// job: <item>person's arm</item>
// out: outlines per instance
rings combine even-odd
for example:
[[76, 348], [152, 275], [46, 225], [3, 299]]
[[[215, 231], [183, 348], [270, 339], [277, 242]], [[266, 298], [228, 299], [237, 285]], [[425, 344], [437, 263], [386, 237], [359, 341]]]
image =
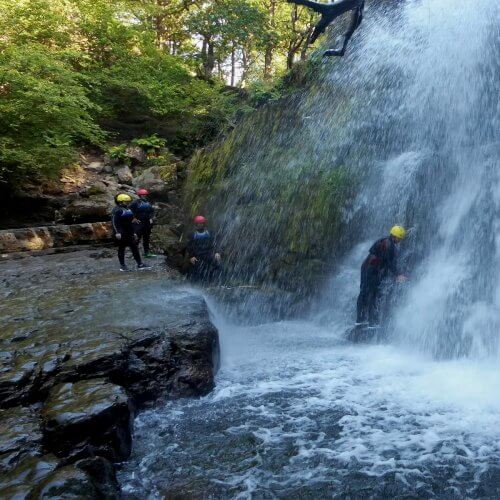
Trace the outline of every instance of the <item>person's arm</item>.
[[121, 209], [117, 209], [113, 211], [112, 218], [112, 223], [116, 238], [121, 239], [122, 228], [121, 219], [122, 210]]
[[136, 200], [134, 200], [130, 205], [129, 207], [130, 209], [133, 213], [135, 218], [138, 218], [139, 215], [138, 210], [138, 201]]

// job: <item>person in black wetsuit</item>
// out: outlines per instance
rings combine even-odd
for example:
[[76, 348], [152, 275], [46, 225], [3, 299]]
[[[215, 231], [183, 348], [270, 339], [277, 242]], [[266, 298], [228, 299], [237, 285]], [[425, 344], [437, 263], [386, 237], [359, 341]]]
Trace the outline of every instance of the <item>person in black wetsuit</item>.
[[132, 211], [138, 224], [137, 233], [139, 241], [142, 239], [144, 250], [144, 256], [147, 258], [156, 256], [150, 252], [150, 237], [153, 225], [154, 213], [154, 208], [147, 198], [150, 193], [145, 189], [138, 189], [136, 194], [140, 197], [131, 203], [130, 208]]
[[406, 237], [406, 230], [401, 226], [394, 226], [391, 230], [390, 235], [375, 242], [369, 251], [369, 254], [363, 263], [361, 269], [361, 278], [360, 291], [357, 302], [357, 325], [365, 324], [368, 320], [369, 326], [376, 326], [378, 322], [377, 302], [380, 292], [381, 282], [388, 274], [392, 274], [398, 282], [406, 281], [407, 277], [400, 273], [397, 262], [397, 250], [396, 246]]
[[349, 41], [356, 30], [362, 22], [365, 0], [338, 0], [331, 3], [322, 3], [309, 0], [287, 0], [288, 2], [307, 7], [321, 14], [321, 18], [314, 28], [313, 32], [310, 39], [312, 45], [316, 40], [336, 18], [347, 12], [352, 11], [351, 18], [348, 29], [343, 36], [343, 42], [340, 49], [329, 49], [324, 52], [324, 56], [344, 56]]
[[220, 268], [221, 258], [220, 254], [217, 252], [214, 238], [211, 231], [206, 228], [206, 220], [204, 216], [199, 215], [194, 218], [195, 230], [188, 237], [187, 250], [190, 266], [188, 273], [189, 278], [195, 281], [206, 281], [211, 279]]
[[125, 261], [125, 251], [128, 246], [131, 250], [132, 254], [137, 264], [138, 269], [143, 269], [148, 268], [142, 262], [138, 248], [137, 239], [134, 229], [134, 215], [129, 206], [132, 199], [128, 194], [122, 193], [115, 196], [115, 201], [116, 205], [112, 212], [112, 218], [113, 234], [118, 246], [118, 256], [121, 271], [128, 271]]

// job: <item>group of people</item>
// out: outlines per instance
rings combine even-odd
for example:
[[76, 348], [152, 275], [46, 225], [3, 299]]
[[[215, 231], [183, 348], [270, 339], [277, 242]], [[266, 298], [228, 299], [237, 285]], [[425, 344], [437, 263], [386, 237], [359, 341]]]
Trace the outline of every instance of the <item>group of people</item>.
[[[134, 201], [128, 193], [118, 193], [115, 198], [115, 205], [112, 214], [113, 235], [118, 248], [118, 258], [121, 271], [129, 271], [125, 259], [126, 248], [130, 249], [138, 269], [146, 269], [150, 267], [143, 262], [139, 249], [140, 242], [142, 241], [144, 250], [144, 258], [156, 257], [150, 250], [150, 238], [154, 222], [155, 212], [154, 207], [148, 199], [149, 193], [146, 189], [141, 188], [136, 191], [137, 197]], [[194, 218], [194, 231], [189, 234], [186, 247], [188, 267], [188, 277], [194, 281], [203, 281], [211, 279], [220, 271], [221, 263], [221, 255], [216, 249], [215, 239], [212, 233], [207, 227], [207, 219], [203, 216], [199, 215]]]
[[138, 269], [146, 269], [150, 267], [143, 262], [139, 249], [139, 244], [142, 239], [145, 258], [156, 256], [150, 252], [150, 236], [154, 221], [154, 207], [148, 200], [149, 192], [145, 189], [138, 189], [136, 193], [137, 197], [134, 201], [129, 194], [123, 193], [117, 194], [115, 198], [115, 206], [112, 213], [112, 221], [113, 233], [118, 249], [118, 257], [121, 271], [129, 271], [125, 261], [125, 252], [127, 248], [130, 248]]
[[[398, 245], [407, 235], [405, 228], [396, 224], [390, 231], [389, 236], [377, 240], [371, 247], [361, 267], [360, 291], [357, 302], [357, 313], [356, 326], [378, 326], [378, 305], [382, 283], [388, 276], [392, 276], [399, 283], [406, 281], [407, 277], [401, 273], [398, 264]], [[135, 201], [129, 194], [121, 193], [115, 197], [116, 205], [112, 212], [113, 232], [118, 248], [118, 257], [121, 271], [128, 271], [125, 259], [125, 251], [129, 247], [139, 270], [150, 267], [143, 263], [139, 249], [139, 244], [142, 239], [145, 258], [155, 256], [150, 251], [150, 236], [154, 221], [154, 208], [148, 199], [149, 192], [145, 189], [138, 189]], [[194, 229], [188, 236], [186, 248], [188, 267], [188, 277], [194, 281], [207, 281], [213, 279], [221, 270], [221, 255], [217, 249], [214, 235], [207, 227], [207, 219], [199, 214], [193, 219]]]

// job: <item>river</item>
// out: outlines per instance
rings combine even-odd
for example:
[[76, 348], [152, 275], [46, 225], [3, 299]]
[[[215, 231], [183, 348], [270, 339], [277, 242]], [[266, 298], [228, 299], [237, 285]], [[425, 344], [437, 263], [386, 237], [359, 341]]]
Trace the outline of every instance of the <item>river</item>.
[[229, 324], [217, 315], [215, 321], [221, 331], [222, 365], [214, 392], [203, 399], [170, 402], [161, 408], [142, 413], [136, 421], [135, 446], [132, 457], [119, 474], [127, 498], [309, 498], [428, 497], [438, 496], [442, 498], [494, 497], [500, 486], [500, 407], [498, 362], [454, 361], [439, 362], [387, 344], [353, 346], [345, 342], [340, 332], [308, 322], [285, 322], [243, 327]]

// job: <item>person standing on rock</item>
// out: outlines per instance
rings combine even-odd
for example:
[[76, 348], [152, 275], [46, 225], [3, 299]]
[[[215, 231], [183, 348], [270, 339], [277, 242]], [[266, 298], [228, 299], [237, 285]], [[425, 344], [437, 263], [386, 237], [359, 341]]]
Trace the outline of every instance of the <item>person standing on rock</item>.
[[125, 193], [120, 193], [115, 198], [115, 206], [112, 212], [112, 218], [113, 234], [118, 246], [118, 257], [120, 264], [120, 270], [125, 272], [129, 270], [125, 262], [125, 251], [127, 247], [130, 249], [139, 269], [144, 269], [148, 267], [142, 262], [138, 247], [138, 238], [136, 234], [133, 221], [135, 216], [129, 206], [132, 201], [131, 196]]
[[138, 198], [132, 202], [130, 206], [138, 225], [136, 233], [140, 242], [141, 238], [142, 239], [144, 251], [144, 255], [146, 258], [155, 257], [156, 255], [150, 252], [150, 238], [154, 220], [154, 209], [151, 203], [148, 201], [149, 191], [143, 188], [137, 190], [136, 195], [137, 193]]
[[317, 22], [309, 41], [312, 45], [316, 40], [336, 18], [347, 12], [351, 12], [351, 19], [347, 31], [344, 33], [342, 46], [338, 49], [329, 49], [324, 52], [323, 56], [344, 56], [349, 41], [358, 27], [362, 23], [365, 0], [339, 0], [329, 3], [323, 3], [310, 0], [286, 0], [290, 3], [304, 6], [313, 10], [322, 15], [318, 23]]
[[203, 216], [199, 215], [194, 218], [195, 230], [188, 235], [187, 250], [190, 267], [188, 271], [189, 278], [195, 281], [206, 281], [211, 279], [220, 268], [221, 256], [216, 249], [215, 239], [211, 231], [206, 228], [207, 219]]
[[402, 226], [396, 225], [392, 227], [389, 236], [381, 239], [374, 243], [370, 249], [368, 255], [364, 261], [361, 268], [361, 278], [360, 291], [357, 302], [357, 320], [356, 325], [359, 326], [367, 323], [371, 326], [377, 326], [378, 320], [377, 302], [379, 297], [382, 280], [389, 274], [393, 275], [398, 283], [404, 282], [408, 278], [399, 271], [397, 260], [397, 246], [406, 236], [406, 231]]

